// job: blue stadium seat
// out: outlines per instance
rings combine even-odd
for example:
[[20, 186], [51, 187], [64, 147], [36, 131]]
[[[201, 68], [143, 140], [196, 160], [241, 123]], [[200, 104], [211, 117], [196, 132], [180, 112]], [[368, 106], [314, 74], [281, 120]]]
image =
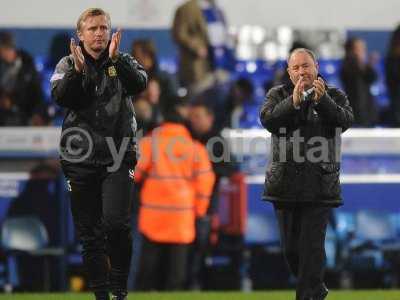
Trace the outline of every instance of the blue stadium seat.
[[34, 61], [36, 69], [39, 73], [40, 73], [45, 70], [48, 60], [46, 56], [45, 56], [38, 55], [34, 57]]
[[384, 108], [388, 107], [389, 105], [389, 98], [385, 80], [385, 75], [384, 60], [380, 60], [379, 63], [376, 64], [375, 69], [377, 73], [378, 78], [376, 82], [371, 86], [371, 92], [375, 99], [379, 107]]
[[22, 216], [20, 217], [11, 217], [4, 220], [1, 229], [1, 245], [7, 256], [7, 284], [10, 291], [19, 283], [19, 278], [17, 270], [17, 256], [22, 255], [39, 256], [45, 258], [44, 265], [45, 276], [43, 286], [45, 290], [49, 290], [50, 286], [50, 272], [48, 263], [45, 257], [52, 256], [59, 256], [65, 254], [62, 248], [48, 248], [49, 239], [47, 231], [43, 223], [37, 217], [31, 216]]
[[335, 59], [320, 59], [318, 63], [319, 63], [319, 69], [320, 73], [324, 76], [330, 76], [339, 72], [341, 65], [341, 60]]
[[361, 240], [368, 241], [372, 241], [378, 245], [384, 243], [395, 241], [397, 237], [397, 230], [394, 221], [389, 213], [381, 212], [360, 210], [356, 215], [356, 225], [355, 238]]
[[178, 66], [176, 57], [160, 57], [159, 60], [159, 66], [161, 70], [166, 72], [170, 74], [176, 74], [178, 70]]
[[260, 105], [256, 103], [251, 103], [253, 104], [244, 105], [243, 108], [243, 112], [239, 122], [240, 128], [262, 128], [261, 124], [259, 120], [259, 113]]
[[336, 226], [336, 230], [337, 236], [340, 240], [344, 241], [345, 240], [349, 237], [349, 235], [353, 234], [355, 229], [355, 219], [354, 214], [349, 212], [337, 211], [336, 213], [335, 211]]
[[327, 227], [327, 232], [325, 241], [326, 257], [326, 265], [327, 269], [331, 269], [331, 270], [335, 269], [337, 262], [337, 238], [335, 230], [330, 226]]
[[248, 221], [247, 228], [245, 236], [245, 240], [246, 244], [251, 245], [263, 245], [270, 249], [274, 251], [280, 250], [280, 242], [279, 229], [277, 221], [275, 216], [271, 213], [263, 214], [250, 214], [248, 217]]
[[393, 213], [378, 211], [359, 210], [355, 216], [355, 229], [352, 237], [346, 246], [348, 251], [347, 266], [349, 269], [358, 271], [361, 270], [382, 271], [384, 272], [388, 271], [390, 267], [389, 263], [385, 258], [385, 253], [388, 248], [390, 251], [400, 253], [400, 241], [396, 225], [396, 219]]

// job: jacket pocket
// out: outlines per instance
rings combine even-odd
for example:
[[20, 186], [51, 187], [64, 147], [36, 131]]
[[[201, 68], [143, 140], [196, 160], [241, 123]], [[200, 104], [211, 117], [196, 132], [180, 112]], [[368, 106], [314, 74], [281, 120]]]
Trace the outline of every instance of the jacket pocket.
[[285, 164], [281, 163], [277, 163], [273, 162], [274, 163], [271, 163], [267, 170], [266, 175], [265, 184], [266, 194], [271, 195], [281, 195], [285, 189], [286, 183], [285, 168]]
[[320, 172], [321, 184], [320, 196], [323, 198], [336, 198], [340, 197], [341, 189], [339, 176], [340, 172], [340, 168], [339, 164], [333, 163], [321, 163], [319, 167]]

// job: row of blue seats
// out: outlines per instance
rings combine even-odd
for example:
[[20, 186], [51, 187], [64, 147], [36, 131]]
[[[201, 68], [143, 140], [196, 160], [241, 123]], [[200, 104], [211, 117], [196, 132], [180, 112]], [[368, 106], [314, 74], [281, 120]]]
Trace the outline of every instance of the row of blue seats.
[[[400, 255], [400, 212], [389, 212], [365, 210], [360, 210], [354, 213], [339, 211], [334, 213], [334, 217], [328, 226], [326, 242], [327, 265], [328, 269], [348, 268], [350, 271], [360, 269], [369, 268], [373, 270], [380, 270], [391, 264], [387, 259], [388, 255], [395, 253]], [[248, 230], [245, 236], [248, 245], [261, 244], [268, 248], [275, 249], [280, 247], [279, 230], [275, 216], [272, 214], [254, 214], [249, 216]]]

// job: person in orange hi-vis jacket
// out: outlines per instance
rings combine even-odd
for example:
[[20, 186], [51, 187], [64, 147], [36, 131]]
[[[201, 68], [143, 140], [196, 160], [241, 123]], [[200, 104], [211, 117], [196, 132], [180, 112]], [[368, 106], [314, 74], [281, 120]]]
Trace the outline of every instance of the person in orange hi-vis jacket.
[[143, 185], [140, 196], [141, 200], [138, 223], [139, 230], [143, 236], [140, 263], [137, 283], [137, 290], [153, 290], [157, 289], [174, 290], [183, 289], [186, 275], [188, 250], [195, 237], [195, 219], [205, 215], [207, 210], [215, 179], [206, 148], [198, 142], [192, 139], [190, 132], [184, 125], [187, 114], [187, 107], [183, 99], [177, 98], [177, 100], [163, 112], [165, 122], [150, 134], [142, 139], [140, 143], [140, 158], [137, 165], [135, 175], [135, 181]]

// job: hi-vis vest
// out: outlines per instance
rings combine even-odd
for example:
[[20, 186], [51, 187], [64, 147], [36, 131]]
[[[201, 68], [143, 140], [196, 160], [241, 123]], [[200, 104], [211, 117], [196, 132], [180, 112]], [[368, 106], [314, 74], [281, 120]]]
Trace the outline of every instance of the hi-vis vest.
[[143, 187], [141, 193], [141, 205], [139, 215], [139, 231], [151, 240], [162, 243], [177, 243], [184, 244], [191, 243], [195, 237], [195, 218], [204, 216], [207, 210], [215, 179], [206, 148], [199, 143], [193, 140], [189, 132], [183, 125], [174, 123], [165, 123], [159, 127], [153, 130], [151, 134], [143, 138], [140, 143], [140, 157], [136, 167], [135, 178], [136, 182], [143, 182]]

